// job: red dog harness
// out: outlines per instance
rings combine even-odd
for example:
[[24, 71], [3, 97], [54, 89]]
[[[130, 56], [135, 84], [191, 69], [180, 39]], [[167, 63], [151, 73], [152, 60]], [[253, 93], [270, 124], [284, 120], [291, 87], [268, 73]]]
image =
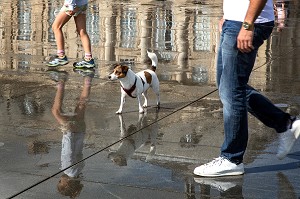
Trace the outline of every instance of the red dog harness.
[[121, 84], [121, 87], [130, 97], [135, 98], [137, 97], [132, 96], [132, 92], [136, 89], [136, 83], [137, 79], [135, 76], [135, 81], [131, 88], [129, 89], [124, 88]]
[[[137, 98], [133, 96], [132, 97], [132, 92], [136, 89], [136, 85], [137, 77], [135, 77], [135, 81], [131, 88], [129, 89], [124, 88], [121, 84], [121, 87], [127, 94], [128, 95], [133, 98]], [[144, 80], [140, 77], [141, 80], [144, 86], [145, 83]]]

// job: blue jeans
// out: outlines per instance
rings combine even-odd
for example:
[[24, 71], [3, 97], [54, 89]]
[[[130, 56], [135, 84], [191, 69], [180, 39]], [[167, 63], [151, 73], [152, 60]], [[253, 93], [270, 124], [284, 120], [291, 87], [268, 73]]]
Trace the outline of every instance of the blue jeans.
[[255, 49], [248, 53], [242, 53], [237, 48], [237, 37], [242, 25], [241, 22], [226, 20], [223, 25], [218, 52], [217, 69], [217, 84], [221, 101], [223, 105], [224, 133], [224, 141], [221, 150], [221, 155], [231, 161], [237, 164], [242, 163], [248, 140], [248, 111], [263, 123], [269, 127], [274, 128], [278, 133], [286, 131], [289, 120], [291, 116], [275, 106], [265, 97], [248, 85], [248, 81], [255, 62], [256, 55], [259, 47], [263, 44], [264, 40], [268, 39], [273, 29], [274, 23], [270, 22], [262, 24], [255, 24], [253, 44]]

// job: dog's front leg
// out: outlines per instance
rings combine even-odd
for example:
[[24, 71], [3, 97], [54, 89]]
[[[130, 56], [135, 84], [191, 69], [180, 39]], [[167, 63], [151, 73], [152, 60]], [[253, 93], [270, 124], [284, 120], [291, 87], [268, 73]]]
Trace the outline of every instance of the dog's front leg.
[[139, 108], [139, 113], [142, 114], [144, 113], [144, 109], [141, 104], [141, 94], [137, 95], [138, 104]]
[[121, 114], [123, 109], [123, 105], [124, 105], [126, 100], [125, 99], [126, 94], [121, 88], [121, 101], [120, 106], [117, 112], [115, 113], [117, 114]]

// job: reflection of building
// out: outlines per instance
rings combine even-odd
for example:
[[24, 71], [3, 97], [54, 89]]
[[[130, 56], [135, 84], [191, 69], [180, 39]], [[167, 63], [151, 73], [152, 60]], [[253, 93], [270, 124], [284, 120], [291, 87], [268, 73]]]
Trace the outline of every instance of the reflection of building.
[[[200, 65], [209, 71], [207, 81], [214, 82], [214, 61], [217, 32], [216, 28], [218, 19], [217, 17], [212, 17], [204, 13], [221, 13], [221, 6], [213, 8], [205, 5], [184, 8], [181, 6], [186, 1], [162, 2], [157, 2], [157, 5], [153, 4], [147, 4], [147, 1], [138, 5], [132, 4], [116, 4], [109, 2], [98, 1], [90, 3], [87, 18], [88, 22], [87, 27], [93, 46], [93, 54], [98, 60], [113, 61], [117, 61], [128, 60], [133, 63], [144, 63], [147, 59], [146, 51], [148, 48], [153, 49], [159, 54], [160, 60], [166, 62], [164, 66], [169, 73], [163, 75], [176, 74], [175, 80], [181, 82], [186, 78], [191, 82], [194, 65]], [[22, 60], [18, 57], [6, 57], [0, 59], [0, 62], [7, 64], [0, 67], [20, 68], [30, 68], [33, 63], [39, 63], [51, 54], [55, 54], [56, 50], [56, 46], [54, 36], [50, 26], [61, 6], [61, 2], [50, 0], [46, 4], [36, 0], [21, 0], [17, 2], [11, 2], [3, 4], [0, 8], [1, 13], [0, 18], [2, 37], [0, 40], [1, 48], [1, 54], [23, 54], [30, 55]], [[64, 29], [66, 40], [66, 52], [70, 58], [81, 58], [83, 53], [80, 40], [75, 33], [75, 26], [72, 19]], [[106, 71], [99, 73], [106, 74]]]
[[[282, 78], [283, 75], [289, 77], [299, 77], [300, 75], [299, 61], [298, 57], [299, 51], [297, 48], [300, 42], [298, 34], [300, 27], [298, 21], [293, 19], [298, 17], [299, 13], [293, 11], [295, 7], [299, 8], [300, 2], [296, 0], [290, 1], [274, 1], [277, 2], [284, 2], [285, 12], [290, 14], [286, 15], [285, 23], [285, 27], [280, 27], [283, 29], [279, 32], [275, 30], [273, 31], [273, 35], [270, 40], [270, 46], [272, 54], [270, 54], [270, 59], [275, 56], [279, 56], [283, 58], [277, 59], [272, 62], [272, 64], [267, 65], [267, 71], [270, 75], [266, 79], [267, 84], [265, 88], [266, 90], [271, 91], [275, 90], [279, 93], [286, 93], [287, 89], [292, 93], [298, 94], [299, 92], [298, 88], [294, 86], [290, 86], [291, 83], [289, 78]], [[278, 24], [276, 24], [278, 29]], [[281, 81], [275, 81], [280, 80]]]

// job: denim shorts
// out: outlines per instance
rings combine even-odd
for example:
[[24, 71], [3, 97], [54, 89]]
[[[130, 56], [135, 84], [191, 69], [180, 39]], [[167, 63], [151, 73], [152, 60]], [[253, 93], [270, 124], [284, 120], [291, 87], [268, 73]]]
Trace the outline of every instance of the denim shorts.
[[[87, 6], [87, 4], [84, 5], [80, 6], [77, 6], [75, 9], [75, 11], [76, 11], [74, 15], [71, 16], [78, 16], [80, 14], [86, 14]], [[68, 11], [70, 11], [67, 6], [64, 5], [61, 9], [61, 10], [59, 11], [64, 12], [68, 15], [69, 15]]]

